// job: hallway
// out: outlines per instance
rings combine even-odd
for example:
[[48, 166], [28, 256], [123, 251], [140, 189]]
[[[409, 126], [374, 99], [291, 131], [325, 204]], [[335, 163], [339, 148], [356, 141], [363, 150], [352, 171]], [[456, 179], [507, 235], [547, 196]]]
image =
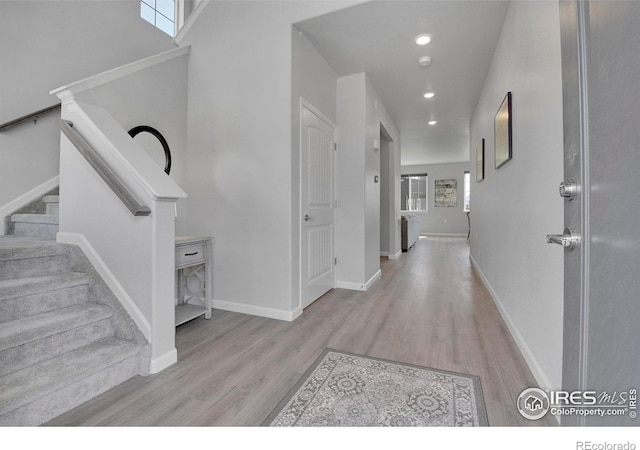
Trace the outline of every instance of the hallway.
[[382, 259], [382, 276], [367, 293], [335, 289], [305, 309], [304, 314], [293, 323], [216, 310], [211, 320], [197, 319], [178, 328], [176, 338], [179, 362], [158, 375], [136, 378], [125, 383], [47, 424], [53, 426], [254, 426], [260, 424], [326, 347], [401, 362], [480, 376], [485, 399], [490, 426], [556, 425], [555, 420], [548, 416], [539, 421], [531, 422], [521, 417], [515, 407], [517, 397], [525, 388], [537, 385], [490, 296], [471, 268], [467, 241], [459, 238], [421, 238], [414, 248], [397, 260]]

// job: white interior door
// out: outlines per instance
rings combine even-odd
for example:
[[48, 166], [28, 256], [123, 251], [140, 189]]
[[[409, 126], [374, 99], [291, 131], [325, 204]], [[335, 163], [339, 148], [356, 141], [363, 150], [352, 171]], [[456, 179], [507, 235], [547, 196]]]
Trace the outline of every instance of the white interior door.
[[334, 173], [335, 128], [305, 107], [301, 107], [301, 227], [301, 256], [300, 260], [301, 302], [303, 309], [335, 286], [334, 238], [335, 230]]

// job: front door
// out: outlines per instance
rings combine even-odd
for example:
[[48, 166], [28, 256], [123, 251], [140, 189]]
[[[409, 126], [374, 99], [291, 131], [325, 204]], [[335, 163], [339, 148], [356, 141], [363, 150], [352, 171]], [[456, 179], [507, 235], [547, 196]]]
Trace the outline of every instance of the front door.
[[562, 416], [562, 425], [640, 425], [635, 408], [629, 401], [630, 391], [640, 388], [640, 212], [638, 197], [640, 186], [640, 61], [637, 56], [640, 39], [640, 1], [605, 2], [560, 1], [563, 79], [565, 179], [564, 183], [565, 225], [580, 240], [572, 246], [568, 236], [555, 241], [565, 244], [565, 269], [563, 389], [602, 392], [617, 396], [618, 402], [609, 409], [627, 406], [620, 414], [601, 417]]
[[334, 172], [335, 128], [305, 107], [301, 107], [301, 114], [301, 244], [300, 272], [301, 284], [301, 302], [303, 309], [335, 286], [334, 239], [335, 206], [334, 201]]

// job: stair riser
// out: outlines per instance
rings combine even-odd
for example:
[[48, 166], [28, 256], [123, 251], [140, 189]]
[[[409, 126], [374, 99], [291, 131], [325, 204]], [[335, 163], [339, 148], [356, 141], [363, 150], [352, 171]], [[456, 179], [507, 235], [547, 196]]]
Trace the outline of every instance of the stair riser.
[[113, 335], [113, 331], [109, 317], [99, 321], [78, 327], [74, 329], [43, 338], [33, 342], [10, 348], [0, 352], [0, 361], [7, 362], [0, 365], [0, 376], [25, 368], [68, 352], [91, 344]]
[[58, 255], [54, 256], [38, 257], [0, 261], [0, 280], [24, 277], [40, 276], [51, 275], [69, 272], [71, 268], [68, 255]]
[[59, 226], [56, 224], [46, 224], [14, 222], [14, 235], [18, 236], [33, 237], [45, 240], [55, 240], [57, 232], [59, 231]]
[[89, 289], [87, 284], [70, 287], [4, 300], [0, 300], [0, 323], [8, 322], [14, 320], [63, 308], [87, 302]]
[[46, 214], [55, 215], [59, 215], [59, 203], [47, 203], [46, 206]]
[[0, 426], [38, 426], [71, 409], [76, 407], [137, 375], [137, 366], [136, 357], [133, 356], [107, 368], [102, 371], [31, 402], [5, 414], [0, 417]]

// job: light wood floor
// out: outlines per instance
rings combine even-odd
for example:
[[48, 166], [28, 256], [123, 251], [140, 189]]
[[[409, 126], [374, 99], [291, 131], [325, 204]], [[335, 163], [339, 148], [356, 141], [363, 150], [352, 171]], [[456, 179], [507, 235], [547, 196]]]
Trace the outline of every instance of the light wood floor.
[[391, 360], [480, 376], [491, 426], [508, 426], [555, 425], [553, 418], [532, 422], [521, 417], [515, 407], [517, 397], [524, 388], [537, 385], [490, 296], [470, 266], [468, 242], [464, 239], [428, 238], [419, 240], [416, 246], [398, 260], [381, 259], [382, 276], [367, 293], [337, 289], [333, 290], [307, 308], [302, 316], [292, 323], [215, 310], [211, 320], [197, 319], [178, 328], [176, 339], [179, 362], [157, 375], [135, 378], [52, 421], [47, 425], [122, 426], [255, 426], [260, 424], [326, 347]]

